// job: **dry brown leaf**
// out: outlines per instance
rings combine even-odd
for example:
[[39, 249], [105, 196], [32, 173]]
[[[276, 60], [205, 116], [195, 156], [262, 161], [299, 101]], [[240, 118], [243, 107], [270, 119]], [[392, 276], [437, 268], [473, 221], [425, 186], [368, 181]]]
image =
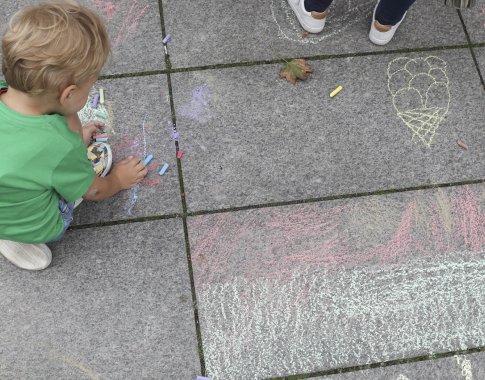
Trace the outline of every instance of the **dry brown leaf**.
[[457, 144], [462, 148], [466, 150], [468, 150], [468, 146], [463, 142], [461, 140], [457, 140]]
[[307, 73], [313, 72], [313, 69], [305, 64], [305, 59], [294, 59], [286, 63], [284, 67], [280, 71], [280, 78], [286, 78], [290, 83], [295, 84], [297, 80], [304, 80], [308, 79]]

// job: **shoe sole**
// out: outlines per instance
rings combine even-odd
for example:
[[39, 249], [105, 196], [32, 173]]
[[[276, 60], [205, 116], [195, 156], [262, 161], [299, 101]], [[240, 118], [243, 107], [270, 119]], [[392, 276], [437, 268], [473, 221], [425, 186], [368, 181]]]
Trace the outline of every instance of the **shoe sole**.
[[[304, 30], [305, 30], [310, 33], [314, 34], [319, 33], [324, 29], [324, 25], [320, 28], [316, 29], [306, 24], [299, 12], [300, 11], [299, 6], [299, 1], [298, 4], [294, 5], [292, 1], [288, 1], [288, 2], [293, 11]], [[325, 21], [322, 23], [325, 24]]]
[[[0, 253], [9, 261], [16, 266], [22, 269], [34, 271], [37, 270], [42, 270], [48, 267], [52, 260], [52, 254], [49, 248], [44, 244], [29, 244], [10, 241], [0, 241]], [[35, 251], [34, 255], [31, 251]]]

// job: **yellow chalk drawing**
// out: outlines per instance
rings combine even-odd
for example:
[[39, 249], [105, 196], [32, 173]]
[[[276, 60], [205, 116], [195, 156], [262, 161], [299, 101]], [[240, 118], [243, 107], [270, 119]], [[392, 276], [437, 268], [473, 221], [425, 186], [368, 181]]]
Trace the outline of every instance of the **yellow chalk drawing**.
[[465, 380], [473, 380], [473, 374], [471, 365], [471, 361], [464, 356], [454, 355], [454, 356], [457, 361], [457, 362], [461, 367], [461, 373]]
[[438, 191], [435, 196], [437, 205], [438, 205], [442, 219], [442, 225], [443, 225], [447, 240], [447, 242], [451, 241], [452, 237], [453, 220], [452, 213], [452, 209], [450, 200], [442, 189], [438, 189]]
[[388, 80], [388, 89], [392, 95], [393, 105], [399, 118], [403, 121], [405, 125], [413, 131], [413, 141], [415, 136], [430, 149], [436, 131], [440, 124], [446, 117], [449, 110], [450, 102], [449, 79], [447, 75], [447, 62], [433, 55], [425, 58], [417, 58], [399, 57], [389, 63], [387, 72]]
[[102, 378], [96, 371], [91, 368], [87, 364], [82, 362], [78, 359], [72, 356], [64, 355], [61, 354], [52, 350], [49, 355], [49, 360], [56, 362], [61, 362], [79, 370], [84, 374], [88, 376], [90, 380], [102, 380]]

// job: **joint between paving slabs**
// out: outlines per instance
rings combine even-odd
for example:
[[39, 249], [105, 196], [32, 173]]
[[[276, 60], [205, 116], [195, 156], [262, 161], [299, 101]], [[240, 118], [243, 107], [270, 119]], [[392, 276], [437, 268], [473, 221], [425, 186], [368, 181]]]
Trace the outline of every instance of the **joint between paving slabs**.
[[333, 375], [367, 370], [394, 366], [408, 364], [425, 361], [438, 360], [460, 355], [467, 355], [481, 352], [485, 352], [485, 345], [477, 347], [461, 350], [430, 354], [407, 358], [397, 359], [382, 362], [378, 362], [367, 364], [348, 367], [335, 368], [333, 369], [322, 371], [303, 374], [288, 375], [288, 376], [267, 378], [264, 380], [297, 380], [310, 379], [314, 377], [328, 376]]
[[[197, 349], [199, 357], [200, 367], [202, 375], [206, 374], [205, 362], [201, 332], [198, 311], [198, 307], [192, 263], [191, 258], [191, 254], [187, 222], [187, 209], [183, 178], [181, 158], [178, 154], [179, 150], [178, 133], [174, 139], [177, 167], [180, 189], [180, 193], [183, 213], [182, 218], [184, 233], [184, 237], [186, 248], [186, 254], [191, 290], [195, 327], [197, 339]], [[166, 44], [164, 42], [165, 61], [167, 72], [167, 82], [172, 120], [175, 133], [176, 131], [176, 115], [173, 96], [171, 77], [171, 69], [172, 67]], [[163, 8], [162, 0], [158, 0], [162, 35], [166, 37], [166, 32], [164, 23]]]
[[469, 49], [473, 60], [483, 88], [485, 91], [485, 83], [478, 63], [474, 50], [473, 45], [467, 29], [462, 14], [460, 10], [457, 10], [458, 14], [459, 17], [467, 40]]

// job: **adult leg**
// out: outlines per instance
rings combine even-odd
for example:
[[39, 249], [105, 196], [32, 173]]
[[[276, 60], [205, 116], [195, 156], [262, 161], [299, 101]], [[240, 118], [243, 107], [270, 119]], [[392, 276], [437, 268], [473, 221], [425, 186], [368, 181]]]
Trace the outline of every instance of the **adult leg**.
[[407, 11], [416, 0], [380, 0], [375, 13], [375, 18], [381, 25], [390, 26], [395, 25], [401, 21]]
[[287, 0], [298, 19], [303, 29], [311, 33], [318, 33], [323, 30], [328, 12], [325, 10], [329, 7], [333, 0]]
[[304, 0], [305, 9], [309, 12], [322, 12], [326, 11], [333, 1], [334, 0]]
[[385, 45], [390, 42], [399, 26], [403, 20], [408, 9], [416, 0], [379, 0], [374, 10], [372, 23], [369, 34], [369, 38], [374, 44], [381, 45]]

